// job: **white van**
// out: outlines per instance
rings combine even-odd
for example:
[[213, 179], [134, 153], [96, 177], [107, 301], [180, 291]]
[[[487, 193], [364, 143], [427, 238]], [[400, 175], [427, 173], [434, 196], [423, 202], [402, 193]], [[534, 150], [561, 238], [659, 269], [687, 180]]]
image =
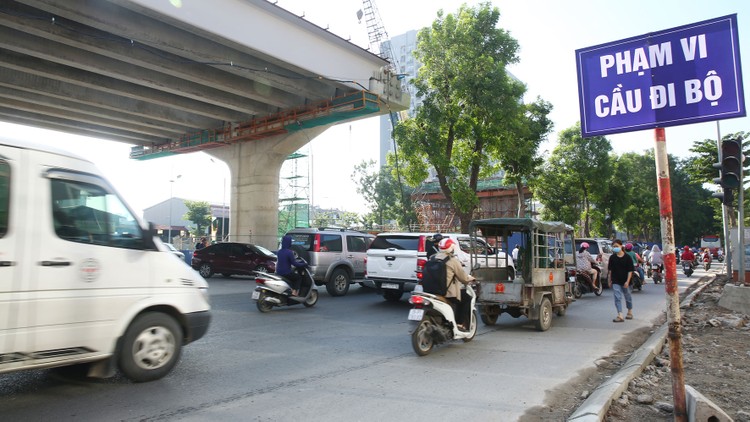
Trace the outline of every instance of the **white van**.
[[210, 316], [206, 281], [155, 238], [153, 227], [145, 228], [92, 162], [48, 147], [0, 140], [0, 373], [29, 369], [86, 364], [89, 376], [110, 377], [118, 367], [124, 375], [136, 382], [155, 380], [165, 376], [178, 361], [182, 346], [203, 337], [208, 328]]

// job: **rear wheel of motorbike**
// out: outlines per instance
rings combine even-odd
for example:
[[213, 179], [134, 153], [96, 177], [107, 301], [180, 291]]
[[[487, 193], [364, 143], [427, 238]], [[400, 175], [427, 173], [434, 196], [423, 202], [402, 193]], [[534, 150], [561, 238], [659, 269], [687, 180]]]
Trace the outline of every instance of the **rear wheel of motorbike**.
[[582, 294], [582, 289], [580, 283], [577, 281], [576, 281], [573, 286], [573, 294], [576, 299], [581, 298], [583, 293]]
[[326, 289], [328, 293], [332, 296], [344, 296], [348, 292], [350, 284], [350, 278], [347, 272], [343, 269], [339, 268], [334, 271], [331, 276], [329, 280], [326, 284]]
[[536, 322], [536, 326], [537, 330], [542, 331], [547, 331], [551, 327], [552, 319], [552, 307], [551, 302], [549, 298], [545, 296], [541, 302], [538, 320]]
[[317, 303], [318, 299], [318, 294], [317, 290], [312, 290], [309, 297], [303, 304], [306, 307], [311, 307], [313, 306]]
[[416, 354], [420, 356], [424, 356], [430, 353], [434, 345], [434, 342], [432, 338], [428, 333], [429, 329], [429, 321], [423, 320], [412, 334], [412, 345], [414, 350]]
[[476, 334], [477, 330], [477, 325], [476, 312], [471, 312], [470, 332], [468, 336], [462, 339], [464, 342], [468, 342], [472, 340]]
[[260, 312], [265, 313], [272, 311], [273, 305], [265, 300], [266, 294], [265, 292], [261, 291], [258, 299], [256, 303], [257, 308]]

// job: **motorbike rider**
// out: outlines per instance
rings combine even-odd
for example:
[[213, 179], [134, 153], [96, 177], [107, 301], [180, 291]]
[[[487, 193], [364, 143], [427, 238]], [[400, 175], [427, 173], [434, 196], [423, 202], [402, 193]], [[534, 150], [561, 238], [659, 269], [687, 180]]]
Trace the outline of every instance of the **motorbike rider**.
[[445, 296], [449, 303], [453, 309], [457, 326], [459, 330], [466, 331], [467, 327], [466, 324], [471, 322], [466, 320], [466, 316], [471, 314], [471, 302], [468, 297], [462, 298], [463, 295], [468, 296], [461, 287], [459, 283], [467, 284], [474, 280], [474, 277], [466, 274], [460, 261], [455, 255], [456, 243], [450, 238], [443, 238], [439, 244], [440, 253], [436, 254], [436, 259], [443, 260], [447, 257], [451, 257], [445, 262], [447, 291]]
[[703, 249], [702, 254], [701, 261], [703, 262], [707, 262], [711, 263], [712, 261], [712, 255], [708, 247], [707, 247]]
[[307, 263], [302, 260], [298, 260], [295, 256], [294, 252], [291, 248], [292, 244], [292, 236], [288, 235], [282, 236], [282, 248], [276, 252], [277, 257], [276, 274], [288, 280], [290, 283], [292, 290], [292, 295], [297, 296], [299, 292], [301, 281], [302, 281], [300, 275], [296, 273], [295, 268], [303, 268], [307, 266]]
[[627, 243], [625, 246], [625, 253], [630, 256], [639, 275], [642, 283], [645, 283], [645, 280], [643, 266], [638, 264], [642, 264], [645, 262], [638, 253], [634, 252], [632, 243]]
[[439, 252], [439, 242], [443, 239], [443, 235], [439, 233], [438, 233], [426, 239], [431, 241], [431, 246], [427, 248], [426, 254], [428, 260], [434, 255]]
[[576, 258], [577, 272], [588, 273], [590, 276], [592, 281], [592, 285], [595, 289], [598, 284], [599, 276], [599, 270], [594, 259], [588, 251], [590, 245], [586, 242], [582, 242]]
[[695, 256], [693, 252], [691, 251], [690, 247], [686, 245], [683, 249], [683, 253], [681, 254], [680, 259], [682, 261], [687, 261], [690, 263], [691, 267], [694, 265]]
[[650, 255], [649, 254], [651, 264], [654, 265], [658, 265], [660, 269], [664, 270], [663, 269], [663, 255], [658, 245], [653, 245]]

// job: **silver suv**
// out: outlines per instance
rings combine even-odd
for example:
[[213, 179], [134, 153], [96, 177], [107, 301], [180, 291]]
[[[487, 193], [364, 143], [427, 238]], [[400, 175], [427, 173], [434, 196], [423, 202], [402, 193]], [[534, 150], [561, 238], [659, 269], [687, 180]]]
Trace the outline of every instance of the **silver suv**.
[[307, 261], [316, 284], [320, 286], [325, 285], [328, 292], [331, 296], [343, 296], [348, 292], [350, 284], [354, 279], [363, 279], [365, 272], [365, 260], [367, 250], [375, 237], [371, 234], [340, 228], [296, 228], [286, 233], [292, 237], [292, 248], [298, 256]]

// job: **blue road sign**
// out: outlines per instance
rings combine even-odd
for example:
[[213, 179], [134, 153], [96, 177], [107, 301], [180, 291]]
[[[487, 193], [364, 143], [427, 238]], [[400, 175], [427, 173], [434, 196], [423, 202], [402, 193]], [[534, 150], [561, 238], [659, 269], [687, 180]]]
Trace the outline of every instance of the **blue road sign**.
[[576, 50], [582, 135], [586, 137], [746, 116], [744, 101], [737, 24], [737, 14], [722, 17], [582, 49]]

